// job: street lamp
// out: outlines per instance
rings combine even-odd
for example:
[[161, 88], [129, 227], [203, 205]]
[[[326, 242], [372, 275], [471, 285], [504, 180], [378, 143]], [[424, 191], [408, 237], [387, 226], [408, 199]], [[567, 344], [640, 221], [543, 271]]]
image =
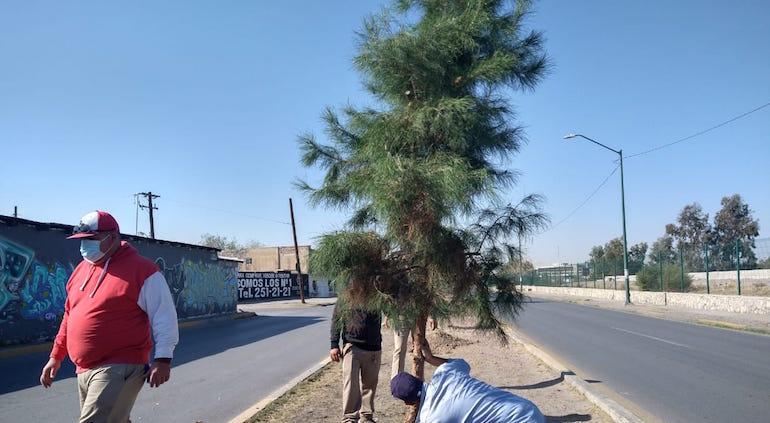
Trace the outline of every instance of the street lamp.
[[581, 134], [575, 134], [571, 133], [562, 137], [566, 140], [579, 137], [589, 141], [615, 153], [619, 155], [620, 165], [621, 193], [622, 213], [623, 237], [623, 258], [624, 268], [625, 294], [625, 304], [628, 305], [631, 303], [630, 296], [630, 290], [628, 264], [628, 253], [626, 228], [625, 205], [624, 190], [623, 157], [622, 150], [616, 150], [594, 140]]

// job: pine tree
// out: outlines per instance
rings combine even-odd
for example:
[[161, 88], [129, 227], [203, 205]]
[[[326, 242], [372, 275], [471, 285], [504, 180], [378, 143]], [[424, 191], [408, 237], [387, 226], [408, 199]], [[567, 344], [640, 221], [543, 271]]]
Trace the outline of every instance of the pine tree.
[[506, 205], [501, 193], [515, 182], [516, 173], [504, 165], [519, 150], [525, 138], [521, 127], [512, 124], [514, 117], [506, 95], [512, 90], [532, 90], [543, 76], [547, 65], [541, 34], [522, 29], [530, 6], [525, 2], [470, 0], [403, 0], [365, 22], [355, 63], [369, 92], [377, 101], [377, 107], [364, 108], [346, 107], [340, 113], [329, 108], [323, 113], [329, 143], [321, 143], [310, 133], [299, 138], [303, 165], [323, 168], [326, 177], [317, 189], [300, 182], [313, 205], [352, 210], [349, 224], [342, 230], [321, 236], [310, 263], [313, 271], [331, 278], [342, 290], [340, 302], [343, 311], [355, 308], [384, 312], [395, 327], [415, 327], [413, 374], [423, 377], [422, 345], [428, 315], [440, 320], [461, 316], [473, 317], [479, 330], [492, 331], [504, 340], [503, 319], [515, 316], [521, 306], [522, 294], [517, 290], [513, 276], [501, 270], [511, 258], [519, 257], [512, 240], [515, 235], [527, 236], [548, 223], [541, 209], [542, 197], [533, 194]]

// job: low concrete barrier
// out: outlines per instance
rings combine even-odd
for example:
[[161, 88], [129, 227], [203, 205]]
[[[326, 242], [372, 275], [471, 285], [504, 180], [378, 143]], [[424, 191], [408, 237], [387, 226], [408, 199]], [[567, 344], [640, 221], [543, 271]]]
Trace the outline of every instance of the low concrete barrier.
[[[741, 296], [733, 295], [714, 295], [687, 293], [631, 291], [631, 302], [637, 304], [644, 304], [668, 306], [749, 314], [770, 314], [770, 297]], [[543, 294], [577, 296], [617, 301], [625, 301], [625, 292], [621, 291], [586, 288], [552, 287], [542, 286], [532, 286], [524, 285], [524, 292], [534, 294], [539, 293]]]

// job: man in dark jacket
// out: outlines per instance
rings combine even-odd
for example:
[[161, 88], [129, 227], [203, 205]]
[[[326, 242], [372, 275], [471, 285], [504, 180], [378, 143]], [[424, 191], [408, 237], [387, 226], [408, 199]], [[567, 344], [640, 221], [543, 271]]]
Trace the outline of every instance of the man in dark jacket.
[[[342, 361], [343, 371], [343, 422], [347, 423], [364, 422], [373, 422], [374, 406], [374, 401], [381, 358], [381, 313], [373, 313], [359, 310], [354, 310], [343, 317], [338, 305], [334, 309], [331, 327], [331, 345], [330, 356], [333, 361], [337, 362]], [[340, 350], [340, 334], [342, 334], [342, 349]]]

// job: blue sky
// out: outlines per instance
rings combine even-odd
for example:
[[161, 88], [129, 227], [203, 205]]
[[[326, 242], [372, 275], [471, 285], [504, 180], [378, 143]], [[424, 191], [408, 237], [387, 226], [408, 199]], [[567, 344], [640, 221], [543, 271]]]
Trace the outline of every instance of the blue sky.
[[[204, 231], [272, 245], [291, 243], [287, 198], [294, 197], [300, 243], [310, 243], [320, 233], [338, 228], [345, 216], [337, 211], [309, 208], [291, 183], [298, 177], [318, 181], [319, 173], [299, 166], [296, 135], [307, 130], [323, 136], [319, 116], [324, 106], [369, 103], [351, 63], [356, 47], [355, 32], [367, 14], [379, 10], [378, 2], [264, 2], [142, 1], [128, 2], [2, 2], [0, 17], [0, 214], [9, 215], [17, 204], [22, 218], [74, 224], [89, 209], [111, 210], [128, 234], [135, 230], [134, 193], [149, 190], [160, 194], [155, 228], [159, 238], [195, 243]], [[642, 2], [584, 1], [540, 1], [529, 26], [544, 31], [554, 68], [534, 93], [511, 93], [520, 124], [526, 125], [529, 143], [509, 165], [523, 173], [519, 184], [504, 195], [512, 201], [533, 191], [547, 196], [546, 210], [556, 224], [575, 209], [615, 167], [613, 154], [585, 142], [560, 140], [566, 132], [579, 132], [631, 154], [678, 139], [770, 102], [770, 3], [758, 0], [727, 3], [715, 1]], [[770, 236], [770, 107], [688, 142], [625, 161], [629, 243], [654, 241], [685, 204], [697, 201], [713, 216], [723, 195], [741, 193], [760, 220], [762, 237]], [[538, 264], [585, 259], [589, 248], [621, 234], [617, 173], [586, 205], [557, 227], [534, 238], [528, 246], [528, 255]], [[139, 218], [139, 231], [149, 231], [145, 212]]]

